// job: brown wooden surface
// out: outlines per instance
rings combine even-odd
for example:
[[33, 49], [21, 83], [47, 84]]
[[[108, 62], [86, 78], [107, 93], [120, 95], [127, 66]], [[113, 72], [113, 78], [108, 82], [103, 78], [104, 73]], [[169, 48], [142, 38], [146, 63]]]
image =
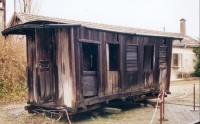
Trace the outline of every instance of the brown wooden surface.
[[[105, 102], [106, 100], [115, 99], [128, 95], [135, 95], [135, 91], [153, 88], [156, 90], [160, 89], [160, 81], [164, 82], [167, 91], [169, 87], [171, 59], [172, 39], [165, 39], [161, 37], [137, 36], [124, 33], [122, 34], [115, 32], [109, 32], [101, 30], [90, 29], [85, 27], [69, 27], [71, 28], [36, 30], [35, 34], [28, 35], [27, 40], [27, 76], [29, 91], [29, 101], [38, 101], [40, 96], [40, 100], [44, 99], [47, 101], [44, 97], [49, 95], [54, 99], [54, 103], [58, 105], [65, 104], [72, 107], [75, 107], [83, 105], [91, 105], [100, 102]], [[83, 44], [86, 43], [95, 44], [97, 59], [97, 67], [95, 71], [87, 70], [89, 61], [89, 59], [83, 63]], [[110, 65], [112, 64], [109, 60], [109, 56], [107, 51], [109, 51], [109, 44], [119, 45], [119, 63], [117, 69], [114, 71], [109, 70]], [[153, 45], [153, 67], [149, 70], [144, 69], [144, 45]], [[42, 68], [36, 68], [37, 63], [40, 63]], [[94, 93], [88, 96], [86, 92], [90, 92], [90, 90]], [[79, 103], [75, 104], [76, 100]], [[50, 69], [50, 65], [53, 67]], [[63, 86], [65, 90], [62, 89]], [[50, 77], [52, 78], [45, 78]]]
[[168, 92], [170, 88], [170, 78], [171, 74], [170, 76], [171, 70], [171, 64], [172, 52], [172, 48], [173, 40], [172, 39], [168, 39], [167, 38], [166, 43], [168, 47], [167, 52], [167, 57], [168, 55], [167, 59], [167, 63], [166, 61], [167, 65], [167, 76], [166, 83], [166, 87], [165, 91]]
[[154, 89], [141, 89], [143, 90], [138, 90], [123, 92], [117, 93], [119, 94], [106, 95], [102, 97], [98, 97], [98, 96], [90, 98], [85, 99], [81, 101], [77, 101], [76, 103], [76, 107], [82, 107], [88, 105], [90, 105], [103, 102], [115, 99], [122, 98], [130, 96], [133, 96], [147, 93], [147, 94], [152, 92]]
[[[73, 91], [72, 89], [73, 94], [76, 94], [76, 77], [75, 62], [75, 45], [74, 41], [75, 43], [74, 36], [75, 38], [74, 31], [74, 27], [71, 27], [70, 30], [70, 40], [69, 38], [70, 42], [69, 40], [70, 44], [69, 42], [70, 46], [69, 49], [70, 55], [69, 55], [71, 59], [70, 60], [71, 67], [70, 65], [71, 68], [69, 69], [72, 70], [72, 74], [71, 72], [72, 76], [72, 83], [73, 87], [72, 85], [73, 89], [72, 87]], [[76, 95], [73, 95], [72, 107], [75, 108]]]
[[97, 79], [96, 75], [94, 76], [90, 76], [92, 75], [88, 76], [83, 76], [82, 83], [83, 92], [83, 96], [86, 97], [96, 96], [97, 94]]
[[[51, 62], [52, 64], [51, 51], [52, 53], [51, 49], [50, 44], [51, 46], [51, 40], [50, 31], [45, 29], [41, 30], [36, 30], [37, 37], [36, 38], [36, 50], [37, 56], [35, 57], [38, 57], [36, 61], [36, 65], [35, 66], [37, 70], [36, 74], [37, 76], [37, 88], [39, 92], [38, 91], [40, 101], [37, 102], [49, 102], [53, 100], [52, 89], [53, 89], [52, 84], [52, 77]], [[45, 32], [45, 34], [42, 33]]]
[[126, 68], [126, 65], [124, 64], [126, 64], [124, 60], [126, 60], [125, 51], [126, 51], [125, 46], [124, 40], [125, 42], [126, 40], [126, 36], [121, 34], [119, 34], [118, 39], [119, 39], [120, 49], [120, 72], [119, 70], [120, 74], [120, 78], [119, 87], [119, 92], [123, 92], [125, 89], [126, 84], [125, 73], [126, 69], [125, 71]]
[[82, 59], [81, 61], [81, 54], [80, 56], [82, 49], [82, 43], [79, 42], [79, 37], [82, 38], [84, 38], [84, 28], [82, 27], [80, 28], [75, 28], [74, 31], [74, 36], [75, 52], [75, 59], [76, 75], [76, 98], [77, 100], [81, 100], [83, 99], [82, 84], [82, 79], [81, 74], [82, 74], [81, 70], [82, 68], [81, 63]]
[[26, 41], [27, 45], [27, 75], [28, 91], [28, 99], [31, 101], [38, 101], [35, 98], [34, 93], [35, 89], [34, 85], [35, 83], [34, 79], [35, 79], [34, 77], [35, 73], [34, 69], [35, 61], [35, 44], [34, 37], [31, 36], [33, 35], [28, 35], [27, 38], [27, 43]]

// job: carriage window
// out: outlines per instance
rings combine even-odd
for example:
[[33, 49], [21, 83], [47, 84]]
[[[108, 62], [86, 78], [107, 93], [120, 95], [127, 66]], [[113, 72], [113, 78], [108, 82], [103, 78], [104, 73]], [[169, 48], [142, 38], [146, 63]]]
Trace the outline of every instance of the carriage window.
[[109, 71], [118, 71], [119, 69], [119, 45], [117, 44], [109, 44]]
[[162, 46], [166, 46], [166, 39], [163, 39], [161, 43]]
[[98, 59], [97, 61], [98, 57], [98, 46], [97, 44], [87, 43], [82, 43], [82, 52], [83, 58], [82, 56], [83, 71], [97, 71]]
[[153, 57], [154, 49], [153, 48], [155, 47], [151, 46], [144, 46], [144, 58], [143, 67], [145, 70], [149, 70], [153, 69]]
[[138, 69], [138, 46], [134, 45], [126, 45], [126, 65], [127, 71], [137, 71]]

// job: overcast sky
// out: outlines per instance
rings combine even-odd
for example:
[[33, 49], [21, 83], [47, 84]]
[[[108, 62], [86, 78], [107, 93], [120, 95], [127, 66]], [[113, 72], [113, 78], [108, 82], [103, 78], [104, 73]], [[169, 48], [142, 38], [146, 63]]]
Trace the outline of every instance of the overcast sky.
[[[182, 18], [186, 19], [186, 34], [196, 39], [199, 35], [199, 15], [200, 17], [199, 10], [199, 0], [42, 0], [39, 15], [43, 15], [47, 16], [78, 20], [82, 21], [86, 21], [109, 24], [125, 26], [148, 29], [163, 31], [163, 27], [165, 27], [165, 31], [170, 32], [180, 32], [180, 19]], [[11, 16], [14, 7], [13, 0], [7, 0], [7, 21], [10, 20]]]

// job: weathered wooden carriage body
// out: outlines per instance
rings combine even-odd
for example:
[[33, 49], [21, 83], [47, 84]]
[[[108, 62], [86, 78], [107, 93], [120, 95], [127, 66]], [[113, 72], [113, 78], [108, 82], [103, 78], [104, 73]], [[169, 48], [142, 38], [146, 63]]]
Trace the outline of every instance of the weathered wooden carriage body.
[[129, 98], [134, 99], [141, 95], [146, 95], [146, 97], [155, 95], [162, 90], [169, 92], [170, 82], [170, 71], [171, 61], [172, 43], [174, 39], [182, 39], [179, 37], [175, 37], [164, 35], [149, 34], [139, 33], [132, 31], [134, 28], [121, 27], [92, 23], [64, 20], [59, 21], [52, 18], [41, 17], [40, 19], [16, 25], [6, 29], [2, 33], [3, 35], [14, 34], [22, 34], [26, 35], [27, 56], [27, 70], [28, 92], [28, 104], [44, 107], [55, 108], [64, 107], [68, 109], [68, 111], [77, 112], [83, 108], [86, 110], [92, 109], [98, 107], [103, 103], [116, 99], [124, 99]]

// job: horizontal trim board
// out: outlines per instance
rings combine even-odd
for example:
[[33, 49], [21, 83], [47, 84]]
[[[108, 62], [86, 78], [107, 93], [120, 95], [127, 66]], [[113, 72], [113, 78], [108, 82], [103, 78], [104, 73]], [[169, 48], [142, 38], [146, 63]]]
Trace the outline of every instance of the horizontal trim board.
[[84, 100], [78, 101], [76, 103], [76, 108], [81, 107], [88, 105], [92, 105], [93, 104], [102, 102], [107, 101], [114, 99], [125, 97], [131, 96], [144, 94], [154, 92], [155, 89], [154, 88], [150, 88], [148, 89], [144, 89], [135, 91], [127, 92], [123, 92], [115, 94], [104, 96], [100, 97], [96, 97], [90, 98]]
[[138, 71], [138, 67], [130, 67], [126, 69], [128, 70], [126, 71]]
[[97, 44], [101, 44], [101, 41], [90, 40], [86, 39], [79, 39], [79, 42], [92, 43]]

